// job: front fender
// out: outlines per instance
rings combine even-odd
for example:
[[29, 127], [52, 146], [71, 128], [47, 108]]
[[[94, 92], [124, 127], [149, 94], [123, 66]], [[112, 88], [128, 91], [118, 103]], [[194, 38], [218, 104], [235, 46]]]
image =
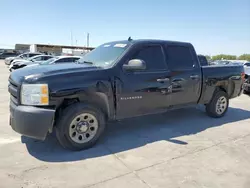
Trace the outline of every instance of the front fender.
[[50, 100], [50, 104], [55, 105], [57, 109], [58, 108], [59, 108], [63, 105], [65, 101], [73, 100], [77, 100], [77, 101], [94, 105], [100, 108], [107, 115], [108, 119], [112, 119], [115, 117], [114, 102], [114, 97], [111, 83], [107, 82], [99, 81], [100, 82], [92, 83], [86, 83], [80, 87], [76, 87], [68, 86], [72, 88], [66, 88], [52, 92], [51, 91]]

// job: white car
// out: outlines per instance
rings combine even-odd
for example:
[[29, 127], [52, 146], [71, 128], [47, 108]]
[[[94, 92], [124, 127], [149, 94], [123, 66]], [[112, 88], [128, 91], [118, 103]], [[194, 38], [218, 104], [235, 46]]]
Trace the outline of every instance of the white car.
[[5, 59], [5, 63], [6, 65], [10, 65], [12, 62], [13, 61], [16, 59], [26, 59], [37, 55], [41, 55], [41, 53], [35, 52], [36, 53], [32, 53], [28, 52], [30, 53], [24, 53], [19, 55], [15, 57], [10, 57]]
[[82, 56], [57, 56], [55, 57], [50, 59], [46, 61], [40, 63], [40, 65], [47, 65], [52, 64], [67, 63], [73, 63], [78, 61], [81, 57]]
[[38, 55], [31, 57], [27, 59], [16, 59], [11, 63], [20, 62], [31, 62], [29, 63], [35, 62], [42, 61], [40, 62], [45, 61], [54, 57], [56, 56], [50, 55], [45, 55], [41, 54], [43, 55]]
[[[30, 64], [26, 66], [26, 65], [19, 68], [26, 67], [36, 66], [49, 65], [54, 64], [69, 63], [74, 63], [78, 61], [81, 57], [82, 56], [58, 56], [54, 57], [46, 61], [41, 62], [37, 62], [34, 64]], [[10, 72], [16, 69], [15, 68], [14, 66], [10, 68]]]
[[55, 56], [47, 55], [38, 55], [27, 59], [17, 59], [13, 61], [12, 62], [10, 66], [9, 65], [9, 69], [10, 71], [18, 69], [24, 67], [28, 65], [42, 63], [40, 62], [46, 61], [54, 57]]

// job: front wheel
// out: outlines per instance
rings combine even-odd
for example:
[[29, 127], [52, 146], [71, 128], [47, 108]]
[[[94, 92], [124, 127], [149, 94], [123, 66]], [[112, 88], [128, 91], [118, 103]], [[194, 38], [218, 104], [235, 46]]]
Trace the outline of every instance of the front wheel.
[[215, 118], [219, 118], [223, 116], [224, 116], [228, 109], [229, 101], [227, 93], [224, 93], [226, 92], [219, 90], [221, 91], [216, 92], [213, 97], [211, 101], [206, 106], [206, 111], [208, 115]]
[[249, 94], [250, 92], [246, 90], [243, 90], [243, 94]]
[[77, 103], [70, 106], [65, 109], [62, 114], [56, 126], [56, 135], [58, 140], [63, 147], [67, 149], [74, 150], [82, 150], [87, 149], [93, 146], [98, 140], [102, 134], [105, 128], [105, 121], [104, 114], [93, 106], [87, 105], [81, 103]]

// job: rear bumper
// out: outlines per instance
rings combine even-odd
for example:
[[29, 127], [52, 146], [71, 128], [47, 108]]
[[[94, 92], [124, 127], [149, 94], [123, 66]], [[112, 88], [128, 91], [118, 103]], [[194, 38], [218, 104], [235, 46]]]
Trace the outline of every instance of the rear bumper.
[[21, 106], [16, 106], [14, 103], [10, 102], [10, 124], [13, 130], [25, 136], [41, 140], [44, 140], [49, 130], [52, 130], [55, 111], [56, 110], [40, 108], [31, 106], [25, 106], [19, 105]]

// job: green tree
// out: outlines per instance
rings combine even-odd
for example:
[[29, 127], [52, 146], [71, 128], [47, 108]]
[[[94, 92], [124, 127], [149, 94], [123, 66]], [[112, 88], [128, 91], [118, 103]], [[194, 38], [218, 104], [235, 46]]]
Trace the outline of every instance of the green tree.
[[235, 60], [238, 58], [234, 55], [230, 55], [222, 54], [218, 54], [220, 55], [212, 56], [212, 60]]
[[250, 54], [243, 54], [239, 56], [238, 59], [241, 60], [245, 60], [250, 61]]

